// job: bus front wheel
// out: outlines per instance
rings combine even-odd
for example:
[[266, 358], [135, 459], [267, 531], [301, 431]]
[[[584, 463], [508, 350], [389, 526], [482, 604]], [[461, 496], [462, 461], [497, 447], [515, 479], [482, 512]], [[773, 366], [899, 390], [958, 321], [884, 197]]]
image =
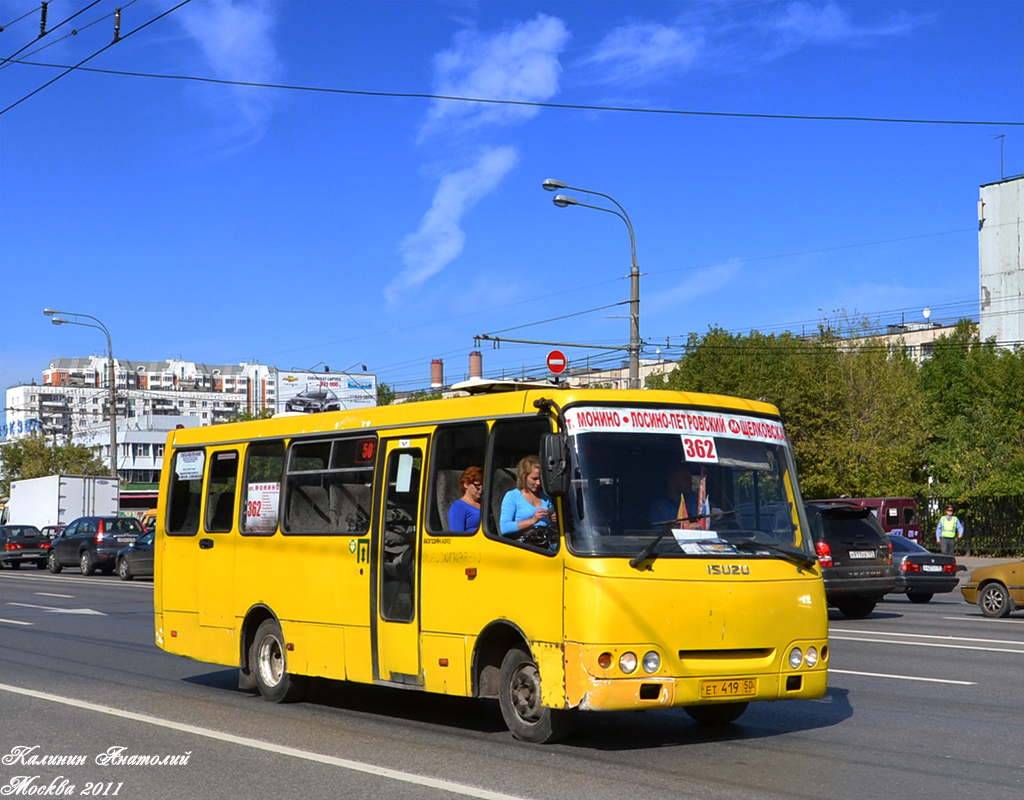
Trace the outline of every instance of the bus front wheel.
[[249, 659], [250, 668], [255, 677], [258, 690], [266, 701], [276, 703], [284, 703], [298, 701], [304, 693], [301, 678], [287, 673], [286, 648], [281, 628], [275, 619], [267, 619], [258, 627], [250, 652]]
[[541, 702], [541, 680], [538, 667], [529, 654], [515, 647], [506, 654], [501, 664], [498, 698], [503, 719], [515, 738], [523, 741], [542, 744], [560, 741], [570, 733], [575, 723], [575, 710], [558, 710], [543, 706]]

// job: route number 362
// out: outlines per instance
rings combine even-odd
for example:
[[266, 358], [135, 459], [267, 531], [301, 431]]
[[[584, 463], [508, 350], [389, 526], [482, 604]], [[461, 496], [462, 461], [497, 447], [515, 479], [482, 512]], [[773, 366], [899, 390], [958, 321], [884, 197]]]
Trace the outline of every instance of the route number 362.
[[687, 460], [692, 461], [717, 462], [718, 460], [713, 438], [707, 437], [692, 437], [682, 436], [682, 442], [685, 456]]

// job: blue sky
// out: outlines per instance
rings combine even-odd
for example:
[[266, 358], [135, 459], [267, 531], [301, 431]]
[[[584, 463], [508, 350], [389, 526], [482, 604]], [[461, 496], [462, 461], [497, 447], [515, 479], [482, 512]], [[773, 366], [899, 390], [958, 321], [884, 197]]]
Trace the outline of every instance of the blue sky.
[[[977, 312], [977, 187], [1024, 171], [1024, 13], [1021, 2], [379, 2], [194, 0], [151, 23], [178, 0], [55, 0], [48, 5], [49, 35], [39, 39], [38, 1], [2, 0], [0, 10], [0, 240], [0, 389], [36, 379], [52, 358], [101, 353], [106, 343], [99, 331], [48, 324], [45, 306], [93, 314], [110, 328], [116, 357], [140, 361], [182, 357], [215, 364], [256, 360], [284, 368], [362, 364], [400, 390], [427, 385], [431, 358], [444, 358], [447, 380], [464, 376], [475, 335], [505, 330], [514, 338], [624, 345], [630, 257], [628, 228], [611, 215], [555, 206], [540, 184], [547, 177], [612, 195], [632, 218], [641, 273], [641, 333], [650, 357], [715, 324], [734, 331], [808, 330], [840, 311], [893, 321], [919, 320], [926, 305], [940, 321]], [[541, 374], [548, 346], [482, 343], [484, 374]], [[721, 114], [888, 118], [992, 123], [982, 125], [823, 120], [614, 111], [604, 107]], [[616, 351], [566, 349], [575, 364], [619, 361]], [[512, 106], [431, 99], [431, 95], [519, 101]], [[287, 89], [219, 84], [185, 77], [304, 87]], [[111, 47], [116, 4], [123, 5], [120, 41]], [[80, 69], [26, 96], [103, 48]]]

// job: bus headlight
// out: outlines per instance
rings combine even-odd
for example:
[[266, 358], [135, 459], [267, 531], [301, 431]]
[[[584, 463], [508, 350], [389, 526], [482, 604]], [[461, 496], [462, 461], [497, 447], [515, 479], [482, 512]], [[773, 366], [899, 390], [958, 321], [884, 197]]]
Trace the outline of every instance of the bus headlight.
[[818, 653], [816, 648], [812, 646], [808, 648], [805, 657], [805, 663], [809, 668], [813, 668], [818, 661]]
[[619, 657], [619, 666], [622, 672], [626, 674], [630, 674], [634, 672], [637, 667], [637, 657], [631, 652], [627, 652]]
[[649, 674], [656, 673], [660, 668], [660, 657], [658, 653], [654, 651], [649, 651], [643, 656], [642, 664], [644, 671]]
[[803, 662], [803, 652], [799, 647], [795, 647], [790, 651], [789, 658], [789, 665], [794, 669], [798, 669]]

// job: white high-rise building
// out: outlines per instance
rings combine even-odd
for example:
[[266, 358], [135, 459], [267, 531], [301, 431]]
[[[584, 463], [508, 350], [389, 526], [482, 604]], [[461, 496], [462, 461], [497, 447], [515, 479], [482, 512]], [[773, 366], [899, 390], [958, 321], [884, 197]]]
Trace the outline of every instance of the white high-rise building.
[[979, 333], [981, 341], [994, 337], [998, 347], [1009, 348], [1024, 344], [1024, 175], [980, 186], [979, 217], [980, 326]]

